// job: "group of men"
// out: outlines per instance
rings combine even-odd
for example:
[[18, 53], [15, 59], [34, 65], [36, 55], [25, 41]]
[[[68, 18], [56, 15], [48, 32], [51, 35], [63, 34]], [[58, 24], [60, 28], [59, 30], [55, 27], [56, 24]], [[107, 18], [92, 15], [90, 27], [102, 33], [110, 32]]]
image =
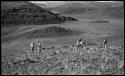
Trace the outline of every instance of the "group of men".
[[[77, 50], [79, 48], [83, 48], [83, 46], [86, 47], [86, 43], [81, 37], [77, 42]], [[39, 41], [37, 41], [38, 45], [38, 53], [41, 52], [41, 42]], [[33, 42], [31, 42], [30, 47], [31, 47], [31, 51], [34, 51], [35, 45], [35, 43]], [[102, 46], [100, 46], [106, 48], [107, 40], [108, 39], [104, 39], [103, 42]]]
[[[30, 43], [31, 51], [34, 51], [35, 47], [35, 43], [33, 42]], [[38, 53], [41, 52], [41, 42], [39, 41], [37, 41], [38, 45]]]
[[[77, 42], [77, 50], [79, 48], [83, 48], [83, 46], [86, 47], [86, 43], [81, 37]], [[102, 47], [106, 48], [107, 46], [106, 47], [107, 41], [107, 39], [105, 39], [104, 38], [103, 43], [101, 47]]]

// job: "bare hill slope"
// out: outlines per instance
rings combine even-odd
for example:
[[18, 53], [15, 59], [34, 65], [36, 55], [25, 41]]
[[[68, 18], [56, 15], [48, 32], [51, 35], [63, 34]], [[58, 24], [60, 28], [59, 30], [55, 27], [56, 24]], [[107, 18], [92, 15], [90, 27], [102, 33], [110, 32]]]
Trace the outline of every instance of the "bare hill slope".
[[1, 2], [1, 21], [2, 25], [10, 25], [25, 24], [29, 24], [27, 25], [34, 24], [48, 24], [61, 23], [67, 21], [75, 21], [78, 20], [70, 17], [66, 17], [55, 14], [47, 10], [42, 8], [42, 7], [37, 6], [29, 2], [24, 1], [20, 1], [14, 2], [10, 1], [12, 2]]

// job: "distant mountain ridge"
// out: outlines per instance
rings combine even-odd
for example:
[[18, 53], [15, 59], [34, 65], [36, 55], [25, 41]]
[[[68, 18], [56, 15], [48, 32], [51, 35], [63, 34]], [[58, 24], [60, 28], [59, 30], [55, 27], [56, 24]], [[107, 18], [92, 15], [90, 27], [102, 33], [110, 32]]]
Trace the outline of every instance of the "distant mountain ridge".
[[62, 5], [61, 5], [57, 7], [51, 8], [51, 7], [47, 9], [49, 10], [62, 13], [63, 14], [70, 14], [74, 15], [79, 14], [85, 14], [98, 15], [105, 16], [113, 18], [124, 18], [124, 5], [122, 1], [112, 2], [98, 2], [90, 1], [85, 3], [83, 0], [84, 3], [81, 2], [83, 1], [77, 2], [73, 2], [72, 0], [72, 2]]
[[1, 24], [4, 25], [8, 25], [13, 24], [11, 25], [25, 24], [29, 24], [27, 25], [34, 24], [39, 24], [37, 25], [46, 24], [51, 24], [62, 23], [68, 21], [77, 21], [77, 19], [70, 17], [61, 16], [60, 14], [56, 14], [41, 7], [37, 6], [36, 5], [26, 1], [17, 1], [13, 2], [7, 1], [9, 2], [1, 2]]

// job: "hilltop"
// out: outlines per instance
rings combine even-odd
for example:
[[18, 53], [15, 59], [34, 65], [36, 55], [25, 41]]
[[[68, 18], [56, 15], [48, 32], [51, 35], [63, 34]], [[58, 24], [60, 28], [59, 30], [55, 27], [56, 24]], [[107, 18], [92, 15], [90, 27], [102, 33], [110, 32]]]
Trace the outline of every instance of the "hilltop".
[[[4, 34], [2, 39], [3, 43], [5, 41], [6, 42], [16, 40], [26, 38], [24, 39], [28, 39], [43, 38], [53, 38], [67, 36], [79, 35], [83, 32], [79, 31], [77, 31], [67, 28], [61, 27], [57, 26], [59, 27], [55, 26], [47, 26], [49, 27], [38, 28], [34, 29], [36, 28], [30, 30], [26, 29], [28, 30], [24, 31], [18, 33], [9, 31], [9, 32], [2, 33]], [[12, 33], [9, 33], [10, 32]]]
[[72, 29], [68, 29], [60, 27], [54, 26], [50, 26], [52, 27], [47, 27], [39, 29], [37, 29], [24, 33], [24, 37], [29, 38], [42, 38], [55, 37], [67, 36], [72, 35], [79, 35], [80, 33], [81, 32], [70, 30]]
[[62, 14], [67, 14], [71, 15], [69, 14], [73, 15], [82, 14], [80, 15], [84, 14], [82, 15], [86, 14], [84, 15], [88, 14], [91, 15], [95, 15], [99, 16], [97, 15], [104, 16], [113, 18], [117, 18], [121, 19], [122, 18], [123, 20], [124, 16], [123, 17], [124, 13], [124, 5], [122, 1], [111, 2], [107, 2], [103, 3], [104, 2], [100, 3], [102, 2], [96, 2], [92, 1], [88, 2], [80, 1], [82, 2], [75, 2], [71, 1], [73, 2], [66, 3], [62, 5], [55, 7], [50, 8], [52, 7], [48, 7], [48, 11], [49, 10], [57, 12], [60, 12]]

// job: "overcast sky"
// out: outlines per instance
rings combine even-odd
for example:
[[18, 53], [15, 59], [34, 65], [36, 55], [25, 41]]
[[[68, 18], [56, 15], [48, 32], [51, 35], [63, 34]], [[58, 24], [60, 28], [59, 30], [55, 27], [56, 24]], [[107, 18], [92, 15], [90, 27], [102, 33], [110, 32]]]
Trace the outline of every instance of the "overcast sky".
[[64, 4], [71, 3], [84, 3], [82, 4], [86, 3], [84, 4], [95, 2], [104, 2], [102, 3], [107, 2], [111, 2], [109, 3], [113, 2], [111, 3], [120, 2], [118, 1], [29, 1], [36, 4], [43, 4], [48, 6], [51, 7], [59, 6]]
[[[29, 1], [31, 2], [40, 4], [43, 3], [59, 3], [72, 2], [91, 2], [89, 1]], [[97, 2], [116, 2], [114, 1], [94, 1]], [[93, 2], [93, 1], [92, 0], [92, 2]]]

